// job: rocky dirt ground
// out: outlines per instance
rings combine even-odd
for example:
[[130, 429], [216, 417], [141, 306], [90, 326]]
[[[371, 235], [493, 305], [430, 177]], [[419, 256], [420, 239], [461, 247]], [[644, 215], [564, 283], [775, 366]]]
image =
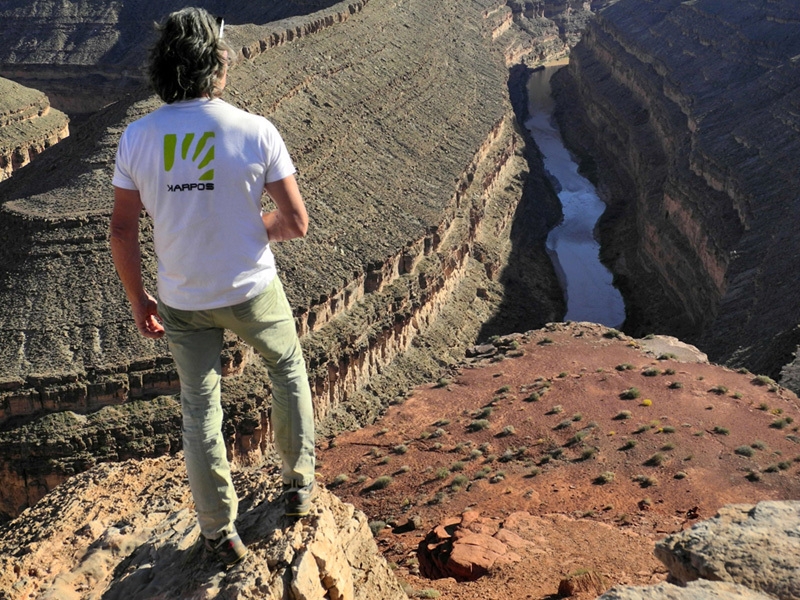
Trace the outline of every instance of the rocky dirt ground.
[[[410, 397], [392, 406], [377, 424], [333, 438], [319, 454], [321, 478], [338, 496], [367, 513], [381, 549], [402, 581], [418, 595], [461, 600], [480, 598], [540, 599], [557, 597], [561, 581], [584, 572], [597, 574], [576, 597], [593, 598], [615, 584], [651, 584], [666, 579], [666, 569], [652, 556], [655, 541], [713, 515], [724, 504], [800, 497], [800, 414], [797, 397], [760, 376], [696, 362], [698, 355], [668, 339], [634, 340], [594, 324], [557, 325], [516, 338], [504, 338], [488, 351], [498, 354], [475, 359], [448, 379], [416, 389]], [[505, 562], [501, 557], [478, 581], [458, 582], [453, 578], [427, 579], [417, 549], [435, 526], [466, 511], [475, 511], [487, 521], [471, 531], [512, 531], [528, 542], [507, 545], [521, 560]]]
[[[552, 324], [545, 329], [503, 337], [480, 348], [446, 379], [419, 387], [396, 401], [376, 424], [319, 441], [319, 478], [333, 493], [366, 513], [379, 548], [411, 598], [538, 600], [559, 597], [559, 588], [579, 599], [595, 597], [615, 584], [653, 584], [666, 579], [666, 569], [653, 556], [654, 542], [712, 516], [724, 504], [800, 498], [800, 405], [795, 395], [764, 378], [707, 364], [697, 350], [666, 338], [636, 340], [595, 324]], [[315, 526], [284, 523], [267, 508], [275, 498], [275, 467], [239, 467], [234, 477], [241, 500], [239, 527], [255, 558], [238, 569], [224, 573], [190, 548], [198, 536], [181, 456], [102, 465], [69, 481], [0, 530], [0, 598], [100, 598], [106, 593], [142, 598], [151, 597], [120, 575], [147, 567], [150, 589], [168, 590], [169, 597], [250, 597], [241, 589], [272, 552], [263, 519], [271, 520], [270, 535], [285, 538]], [[431, 534], [450, 535], [461, 524], [460, 545], [452, 550]], [[438, 551], [430, 561], [417, 550], [435, 542]], [[440, 565], [457, 563], [458, 570], [429, 577]], [[473, 574], [486, 570], [484, 577], [468, 582], [470, 566]], [[583, 584], [566, 589], [564, 580]]]

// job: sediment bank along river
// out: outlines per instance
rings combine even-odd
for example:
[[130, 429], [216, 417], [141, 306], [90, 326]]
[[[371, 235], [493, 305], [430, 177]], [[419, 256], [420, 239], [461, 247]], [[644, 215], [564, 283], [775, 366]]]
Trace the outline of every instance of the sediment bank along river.
[[597, 322], [612, 327], [619, 327], [625, 319], [624, 301], [619, 291], [614, 287], [612, 274], [599, 260], [600, 247], [594, 233], [597, 222], [606, 206], [598, 196], [591, 182], [578, 173], [578, 165], [564, 145], [557, 127], [552, 120], [553, 102], [550, 93], [550, 76], [564, 65], [551, 65], [533, 72], [528, 87], [530, 118], [525, 122], [544, 158], [544, 166], [556, 186], [563, 209], [564, 220], [548, 234], [547, 247], [564, 291], [567, 307], [565, 320]]

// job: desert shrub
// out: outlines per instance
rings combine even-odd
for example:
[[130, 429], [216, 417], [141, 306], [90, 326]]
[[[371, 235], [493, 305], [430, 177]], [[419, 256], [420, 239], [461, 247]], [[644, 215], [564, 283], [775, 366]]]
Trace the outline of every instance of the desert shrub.
[[378, 462], [378, 464], [385, 465], [390, 463], [391, 461], [391, 457], [387, 456], [383, 456]]
[[574, 422], [579, 422], [582, 420], [583, 416], [581, 413], [577, 413], [573, 415], [572, 420]]
[[687, 476], [686, 472], [680, 471], [676, 473], [675, 472], [674, 478], [680, 480], [685, 479]]
[[609, 483], [613, 481], [615, 477], [615, 473], [610, 471], [606, 471], [602, 473], [594, 480], [596, 484], [603, 485]]
[[779, 471], [780, 469], [777, 463], [773, 463], [766, 467], [764, 470], [765, 473], [774, 473]]
[[535, 402], [539, 400], [540, 398], [540, 394], [536, 392], [533, 392], [527, 396], [527, 397], [523, 399], [527, 402]]
[[671, 442], [670, 442], [666, 444], [665, 444], [660, 447], [660, 450], [665, 451], [670, 451], [675, 449], [675, 444]]
[[676, 430], [674, 426], [670, 426], [668, 425], [661, 428], [661, 432], [663, 433], [672, 434], [670, 433], [675, 433]]
[[465, 467], [465, 463], [461, 461], [457, 461], [453, 463], [452, 463], [450, 467], [450, 471], [456, 472], [459, 471], [463, 471]]
[[419, 590], [413, 593], [413, 597], [427, 599], [432, 599], [439, 598], [441, 594], [438, 590], [431, 588], [427, 588], [422, 590]]
[[770, 424], [770, 427], [776, 429], [783, 429], [793, 421], [789, 416], [784, 418], [778, 419], [774, 421]]
[[516, 435], [516, 431], [513, 425], [506, 425], [502, 430], [499, 435], [503, 437]]
[[676, 372], [674, 368], [668, 368], [664, 370], [663, 374], [666, 375], [674, 375]]
[[491, 467], [484, 467], [474, 473], [473, 478], [476, 479], [483, 479], [487, 477], [491, 471]]
[[580, 460], [583, 461], [591, 459], [596, 453], [598, 449], [591, 447], [582, 450], [580, 457]]
[[478, 419], [483, 419], [487, 418], [493, 414], [494, 408], [491, 406], [484, 406], [481, 410], [477, 411], [473, 414], [473, 418]]
[[393, 447], [392, 450], [393, 453], [401, 455], [407, 453], [408, 449], [407, 445], [403, 444], [400, 444]]
[[730, 430], [728, 428], [720, 426], [716, 426], [711, 430], [715, 433], [719, 435], [728, 435], [730, 434]]
[[435, 387], [440, 388], [445, 387], [451, 384], [453, 382], [449, 379], [444, 377], [439, 379], [438, 379], [436, 384]]
[[652, 377], [660, 375], [661, 371], [660, 370], [656, 368], [651, 367], [642, 371], [642, 375], [648, 377]]
[[640, 405], [646, 407], [648, 407], [652, 405], [652, 400], [650, 399], [645, 399], [641, 401]]
[[444, 479], [449, 475], [449, 471], [446, 467], [442, 467], [438, 469], [437, 469], [435, 473], [436, 480], [437, 479]]
[[506, 393], [510, 391], [510, 386], [508, 385], [504, 385], [497, 389], [495, 393], [498, 394], [502, 394]]
[[762, 386], [773, 386], [777, 385], [775, 381], [771, 378], [765, 375], [758, 375], [751, 380], [751, 384]]
[[370, 521], [368, 524], [373, 536], [375, 537], [382, 531], [386, 528], [386, 522], [381, 520], [376, 520], [374, 521]]
[[450, 424], [451, 420], [444, 418], [438, 420], [432, 425], [435, 427], [443, 427]]
[[392, 483], [393, 479], [389, 476], [381, 476], [376, 479], [373, 482], [367, 489], [368, 491], [385, 489]]
[[564, 444], [569, 447], [576, 445], [582, 441], [588, 434], [588, 432], [584, 430], [575, 433], [570, 439]]
[[610, 329], [603, 333], [603, 337], [610, 339], [619, 339], [622, 335], [622, 333], [616, 329], [610, 328], [612, 329]]
[[336, 476], [332, 482], [331, 481], [330, 487], [337, 487], [343, 485], [349, 481], [349, 476], [345, 473], [341, 473]]
[[632, 415], [631, 411], [627, 410], [623, 410], [616, 414], [613, 418], [615, 420], [625, 420], [629, 419], [633, 416]]
[[553, 427], [553, 429], [558, 430], [569, 428], [571, 427], [572, 423], [573, 422], [569, 419], [565, 419], [567, 420], [563, 420]]
[[723, 395], [728, 393], [728, 388], [722, 385], [718, 385], [713, 387], [708, 391], [710, 392], [719, 395]]
[[668, 387], [671, 389], [679, 389], [683, 388], [683, 384], [678, 381], [674, 381], [670, 383]]
[[470, 452], [469, 454], [469, 458], [470, 460], [474, 460], [478, 458], [483, 456], [483, 451], [477, 448], [473, 448]]
[[569, 375], [567, 374], [569, 373], [561, 371], [557, 376], [559, 378], [565, 378]]
[[545, 337], [537, 343], [540, 345], [546, 345], [553, 344], [554, 342], [551, 338], [547, 337]]
[[[652, 476], [640, 475], [636, 475], [633, 479], [643, 488], [652, 487], [658, 484], [658, 479]], [[649, 504], [645, 502], [646, 505], [650, 505]], [[653, 502], [651, 500], [650, 504]]]
[[546, 414], [550, 415], [555, 414], [559, 414], [563, 412], [563, 407], [560, 405], [554, 405]]
[[640, 434], [648, 431], [652, 428], [651, 427], [650, 425], [643, 424], [639, 426], [638, 426], [636, 430], [633, 431], [634, 434]]
[[663, 465], [666, 461], [666, 457], [660, 453], [656, 453], [647, 459], [644, 463], [644, 465], [649, 466], [659, 466]]
[[749, 446], [744, 445], [738, 447], [734, 450], [735, 454], [747, 457], [751, 457], [755, 454], [755, 450]]
[[623, 363], [616, 366], [616, 370], [621, 371], [632, 370], [635, 368], [633, 364], [627, 363]]
[[437, 428], [434, 432], [431, 433], [429, 437], [432, 438], [438, 438], [443, 436], [447, 433], [446, 432], [445, 430], [441, 428]]
[[768, 446], [767, 445], [766, 443], [760, 440], [757, 440], [751, 444], [751, 448], [759, 450], [766, 450]]
[[625, 390], [619, 394], [621, 399], [637, 399], [641, 394], [640, 390], [636, 387], [632, 387]]
[[637, 441], [633, 439], [628, 439], [623, 446], [619, 449], [624, 451], [629, 450], [633, 448], [637, 445]]
[[542, 470], [538, 467], [532, 467], [526, 476], [529, 477], [535, 477], [541, 474]]
[[677, 355], [673, 353], [661, 353], [657, 358], [658, 360], [662, 360], [677, 359]]
[[462, 488], [467, 485], [469, 481], [468, 477], [462, 474], [457, 474], [453, 479], [450, 485], [451, 489], [455, 491]]
[[490, 427], [490, 422], [485, 419], [478, 419], [471, 421], [467, 428], [470, 431], [474, 432], [484, 430]]
[[409, 465], [403, 465], [398, 469], [397, 474], [404, 474], [410, 472], [411, 468]]
[[490, 483], [498, 483], [501, 481], [505, 480], [506, 475], [504, 471], [499, 471], [489, 479]]

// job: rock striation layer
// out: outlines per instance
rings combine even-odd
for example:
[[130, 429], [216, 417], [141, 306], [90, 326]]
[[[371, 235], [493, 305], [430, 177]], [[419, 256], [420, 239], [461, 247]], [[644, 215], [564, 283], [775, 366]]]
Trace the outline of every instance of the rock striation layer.
[[[433, 4], [412, 0], [399, 4], [341, 2], [320, 12], [271, 24], [231, 27], [230, 39], [242, 47], [239, 64], [230, 72], [226, 98], [243, 109], [268, 116], [282, 131], [293, 156], [312, 220], [309, 237], [274, 248], [305, 349], [320, 430], [352, 427], [375, 418], [389, 399], [461, 358], [462, 348], [492, 329], [502, 331], [504, 315], [514, 310], [515, 328], [529, 329], [558, 318], [564, 302], [542, 241], [558, 216], [557, 200], [522, 132], [508, 95], [521, 93], [524, 70], [513, 66], [527, 57], [533, 62], [567, 51], [549, 20], [529, 18], [501, 1], [485, 0], [465, 6], [454, 0]], [[98, 448], [107, 459], [128, 457], [132, 438], [145, 449], [177, 450], [174, 439], [154, 441], [145, 426], [150, 398], [176, 392], [178, 383], [165, 343], [139, 337], [106, 248], [114, 151], [123, 126], [159, 105], [144, 91], [102, 109], [31, 171], [20, 173], [0, 188], [0, 354], [0, 444], [7, 458], [0, 467], [13, 499], [2, 511], [13, 514], [86, 464], [86, 448]], [[232, 454], [245, 462], [257, 461], [270, 451], [269, 388], [264, 368], [238, 340], [230, 338], [224, 359], [229, 376], [224, 383]], [[129, 411], [101, 442], [90, 425], [72, 436], [35, 420], [40, 414], [56, 411], [93, 412], [105, 406], [140, 400], [135, 419]], [[151, 287], [155, 271], [150, 222], [142, 222], [143, 262]], [[169, 423], [178, 412], [175, 403], [161, 402], [151, 408]], [[56, 446], [57, 461], [47, 461], [48, 451]]]
[[26, 165], [40, 153], [69, 136], [69, 120], [65, 114], [52, 108], [48, 99], [43, 93], [23, 86], [12, 81], [0, 78], [0, 181], [8, 178], [15, 171]]
[[782, 366], [792, 361], [800, 340], [797, 272], [800, 242], [794, 230], [800, 216], [800, 174], [797, 158], [800, 149], [798, 91], [800, 84], [800, 6], [793, 1], [757, 2], [621, 0], [601, 12], [572, 53], [570, 64], [555, 80], [561, 124], [568, 144], [593, 163], [594, 172], [609, 206], [601, 224], [603, 254], [627, 300], [628, 319], [624, 328], [635, 336], [653, 332], [673, 334], [699, 346], [715, 362], [727, 362], [778, 378]]

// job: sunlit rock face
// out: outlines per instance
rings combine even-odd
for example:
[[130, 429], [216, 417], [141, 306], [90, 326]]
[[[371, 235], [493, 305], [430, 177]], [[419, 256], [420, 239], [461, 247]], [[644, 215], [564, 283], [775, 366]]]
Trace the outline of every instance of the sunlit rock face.
[[800, 238], [795, 234], [800, 215], [799, 111], [800, 63], [800, 7], [796, 2], [652, 1], [621, 0], [600, 13], [571, 55], [570, 67], [557, 78], [561, 123], [573, 148], [594, 160], [592, 165], [610, 206], [600, 228], [605, 255], [628, 302], [627, 328], [632, 334], [669, 333], [700, 345], [710, 358], [778, 377], [800, 342], [800, 280], [795, 276], [800, 258]]

